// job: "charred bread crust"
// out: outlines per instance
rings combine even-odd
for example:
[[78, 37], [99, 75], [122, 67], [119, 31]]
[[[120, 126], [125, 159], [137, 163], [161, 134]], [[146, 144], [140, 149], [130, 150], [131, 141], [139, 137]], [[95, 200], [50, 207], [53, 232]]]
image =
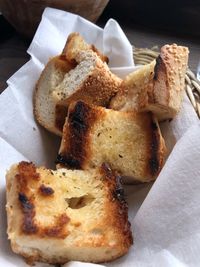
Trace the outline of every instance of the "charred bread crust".
[[152, 117], [151, 125], [150, 126], [152, 130], [151, 132], [150, 139], [150, 147], [149, 156], [148, 167], [147, 165], [148, 170], [147, 173], [151, 172], [150, 173], [152, 176], [153, 177], [159, 174], [164, 162], [164, 156], [166, 152], [166, 148], [162, 138], [161, 137], [160, 131], [157, 120], [156, 121], [155, 117]]
[[76, 101], [83, 101], [90, 104], [106, 107], [108, 107], [112, 97], [116, 94], [119, 89], [121, 83], [121, 79], [120, 79], [106, 69], [103, 63], [99, 60], [96, 65], [94, 70], [92, 74], [87, 77], [80, 85], [73, 94], [66, 99], [61, 100], [56, 104], [55, 123], [55, 127], [62, 131], [65, 120], [68, 110], [70, 104]]
[[[169, 89], [169, 83], [168, 78], [167, 67], [162, 54], [161, 54], [157, 57], [156, 62], [154, 69], [154, 74], [152, 82], [153, 86], [154, 93], [149, 95], [149, 102], [150, 104], [154, 104], [158, 103], [166, 106], [169, 105], [170, 95], [170, 91], [168, 90], [163, 90], [164, 97], [161, 99], [156, 99], [156, 95], [160, 94], [159, 93], [160, 88], [164, 88]], [[156, 92], [157, 91], [159, 92]]]
[[110, 201], [111, 201], [113, 206], [114, 207], [110, 206], [110, 212], [115, 209], [115, 216], [108, 218], [108, 222], [109, 222], [121, 231], [122, 229], [122, 224], [123, 226], [123, 238], [122, 243], [123, 241], [124, 246], [128, 248], [132, 243], [133, 245], [133, 237], [131, 233], [131, 225], [129, 221], [128, 220], [128, 207], [127, 203], [125, 199], [124, 190], [122, 186], [122, 180], [120, 175], [115, 171], [113, 171], [107, 163], [103, 163], [101, 167], [101, 173], [103, 174], [104, 178], [104, 182], [106, 187], [110, 192], [108, 193], [110, 197]]
[[18, 199], [20, 203], [22, 211], [22, 212], [24, 215], [23, 222], [21, 228], [22, 232], [28, 234], [35, 234], [38, 232], [38, 228], [36, 222], [35, 224], [34, 218], [36, 213], [35, 212], [35, 207], [32, 199], [27, 197], [24, 193], [19, 192]]
[[[185, 83], [185, 75], [188, 61], [188, 57], [189, 51], [187, 47], [179, 46], [175, 44], [170, 45], [165, 45], [161, 48], [161, 52], [156, 61], [154, 72], [153, 86], [154, 88], [154, 98], [156, 103], [165, 107], [169, 107], [169, 111], [172, 115], [172, 117], [177, 114], [180, 108], [181, 102], [183, 95]], [[162, 88], [162, 94], [159, 92]]]
[[[52, 264], [63, 264], [70, 260], [76, 260], [99, 263], [113, 260], [125, 254], [128, 250], [133, 242], [128, 215], [127, 205], [123, 194], [123, 190], [117, 173], [111, 170], [109, 166], [105, 163], [100, 167], [91, 172], [66, 170], [52, 171], [43, 167], [35, 169], [34, 164], [27, 162], [22, 162], [12, 167], [7, 174], [7, 202], [6, 206], [8, 218], [8, 235], [14, 252], [23, 256], [29, 264], [38, 261], [46, 262]], [[76, 209], [66, 205], [66, 196], [74, 197], [77, 193], [81, 196], [75, 186], [79, 186], [82, 192], [86, 194], [92, 194], [96, 200], [91, 208], [90, 203], [85, 205], [87, 209]], [[26, 213], [35, 208], [36, 215], [34, 217], [37, 228], [37, 233], [33, 233], [21, 231], [21, 224]], [[41, 196], [40, 187], [45, 184], [54, 190], [54, 194]], [[46, 212], [46, 207], [47, 197], [50, 200], [51, 212]], [[67, 228], [68, 236], [61, 236], [64, 224]], [[54, 224], [50, 227], [45, 227], [51, 220], [54, 215]], [[25, 190], [20, 196], [18, 200], [20, 188]], [[60, 212], [56, 210], [58, 204], [62, 206]], [[62, 178], [62, 186], [60, 187], [60, 178]], [[71, 188], [69, 194], [67, 189], [65, 188]], [[57, 193], [56, 199], [54, 201], [54, 195]], [[62, 189], [62, 195], [58, 190]], [[33, 200], [32, 204], [27, 200]], [[44, 214], [46, 219], [42, 219]], [[23, 194], [26, 193], [26, 198]]]
[[159, 151], [160, 141], [157, 135], [158, 128], [155, 122], [152, 121], [151, 125], [152, 129], [152, 136], [151, 140], [150, 153], [149, 166], [150, 172], [152, 176], [156, 175], [159, 171], [160, 167], [158, 156]]
[[49, 186], [45, 186], [43, 183], [39, 188], [39, 193], [40, 191], [41, 195], [46, 196], [50, 196], [54, 194], [54, 190]]
[[77, 32], [69, 36], [66, 46], [62, 54], [50, 60], [45, 67], [36, 85], [34, 96], [34, 114], [37, 121], [48, 130], [58, 135], [62, 136], [62, 131], [64, 123], [70, 103], [80, 100], [90, 103], [102, 106], [108, 106], [111, 98], [115, 95], [122, 80], [111, 72], [110, 71], [106, 63], [108, 61], [106, 57], [99, 52], [93, 45], [88, 45]]
[[98, 117], [102, 115], [100, 111], [98, 113], [92, 112], [92, 108], [88, 105], [82, 101], [78, 101], [70, 106], [69, 114], [64, 127], [64, 132], [68, 132], [69, 134], [64, 135], [62, 152], [61, 150], [58, 155], [56, 160], [56, 164], [60, 164], [68, 168], [75, 169], [84, 169], [85, 161], [90, 153], [88, 143], [90, 139], [89, 134], [92, 127]]
[[150, 112], [148, 112], [144, 117], [143, 121], [141, 124], [141, 126], [147, 134], [148, 142], [147, 150], [146, 152], [147, 154], [146, 167], [144, 170], [143, 176], [145, 177], [146, 176], [150, 180], [156, 179], [154, 178], [157, 177], [161, 170], [164, 163], [166, 152], [167, 151], [164, 140], [162, 137], [158, 123], [158, 122], [155, 116]]
[[120, 232], [123, 226], [123, 240], [122, 241], [124, 245], [127, 249], [133, 244], [133, 237], [131, 231], [131, 225], [129, 221], [128, 220], [128, 207], [127, 203], [125, 199], [124, 190], [122, 186], [122, 181], [120, 175], [115, 171], [110, 168], [109, 164], [105, 163], [103, 163], [100, 169], [100, 171], [102, 174], [104, 178], [105, 188], [109, 191], [108, 193], [110, 201], [113, 204], [109, 206], [110, 212], [113, 210], [115, 211], [115, 215], [112, 217], [108, 218], [108, 223], [115, 225], [116, 229]]
[[[153, 180], [157, 177], [163, 165], [166, 151], [165, 145], [156, 120], [151, 112], [146, 113], [122, 112], [110, 110], [100, 107], [93, 106], [80, 101], [70, 106], [69, 113], [63, 131], [63, 136], [58, 156], [56, 161], [58, 169], [62, 167], [85, 170], [99, 166], [106, 158], [108, 163], [112, 166], [113, 169], [117, 170], [126, 182], [134, 182], [138, 180], [143, 182]], [[126, 121], [125, 125], [129, 126], [132, 134], [137, 134], [142, 136], [142, 140], [135, 140], [131, 134], [127, 135], [128, 139], [121, 139], [118, 135], [118, 131], [121, 135], [122, 130], [128, 131], [121, 126], [122, 120]], [[107, 144], [101, 152], [102, 147], [98, 147], [98, 140], [103, 132], [103, 136], [99, 144], [103, 143]], [[109, 150], [112, 144], [121, 146], [117, 148], [113, 147], [111, 157]], [[115, 143], [112, 143], [112, 135], [116, 137]], [[112, 124], [113, 119], [115, 119], [115, 123], [119, 123], [119, 125]], [[139, 152], [133, 153], [137, 146]], [[128, 164], [127, 161], [133, 162], [133, 165]], [[116, 164], [116, 155], [118, 159]], [[111, 131], [111, 135], [109, 135], [109, 131]], [[124, 156], [119, 153], [121, 151]]]
[[[35, 207], [34, 195], [32, 195], [29, 185], [31, 183], [37, 183], [40, 179], [40, 175], [36, 172], [36, 168], [34, 164], [22, 161], [18, 165], [18, 174], [16, 174], [15, 178], [17, 182], [18, 186], [18, 199], [22, 214], [23, 214], [23, 219], [21, 225], [21, 232], [28, 235], [37, 235], [41, 237], [45, 237], [65, 238], [68, 233], [66, 229], [66, 225], [69, 221], [69, 217], [65, 214], [61, 214], [56, 217], [53, 224], [52, 223], [47, 227], [41, 227], [35, 219], [36, 212]], [[54, 189], [43, 186], [43, 193], [48, 188], [48, 193]], [[41, 191], [41, 186], [37, 189]]]

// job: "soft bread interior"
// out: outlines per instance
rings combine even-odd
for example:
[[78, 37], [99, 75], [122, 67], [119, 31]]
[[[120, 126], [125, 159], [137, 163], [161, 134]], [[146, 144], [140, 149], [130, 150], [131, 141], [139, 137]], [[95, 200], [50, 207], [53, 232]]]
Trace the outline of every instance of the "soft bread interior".
[[146, 102], [146, 100], [148, 97], [148, 92], [150, 88], [152, 80], [153, 80], [155, 64], [156, 64], [156, 60], [153, 60], [151, 63], [141, 67], [141, 68], [126, 76], [122, 83], [122, 84], [119, 91], [116, 96], [112, 99], [110, 104], [110, 108], [117, 110], [126, 111], [134, 111], [138, 112]]
[[80, 34], [76, 32], [74, 32], [69, 35], [65, 46], [63, 50], [63, 54], [65, 54], [68, 60], [73, 62], [74, 60], [77, 61], [77, 57], [80, 52], [85, 51], [92, 51], [96, 53], [103, 62], [107, 62], [108, 64], [108, 58], [104, 55], [93, 45], [91, 45], [87, 44]]
[[69, 104], [74, 101], [81, 100], [101, 106], [108, 106], [110, 100], [117, 92], [121, 83], [121, 79], [111, 73], [106, 63], [108, 59], [103, 55], [92, 45], [86, 43], [79, 34], [74, 33], [69, 36], [65, 47], [61, 56], [56, 57], [55, 60], [50, 60], [42, 73], [35, 90], [34, 111], [37, 121], [48, 130], [58, 135], [62, 135], [63, 124], [66, 117]]
[[34, 98], [34, 112], [37, 119], [40, 124], [51, 131], [53, 131], [59, 134], [59, 131], [56, 131], [55, 126], [54, 128], [55, 112], [56, 100], [52, 97], [51, 96], [56, 87], [61, 83], [64, 78], [65, 74], [73, 68], [73, 65], [69, 63], [65, 58], [64, 60], [61, 56], [57, 56], [50, 60], [45, 68], [42, 73], [38, 82], [37, 83]]
[[52, 263], [50, 264], [64, 263], [70, 260], [77, 260], [91, 262], [102, 262], [112, 260], [126, 253], [132, 242], [132, 238], [128, 221], [126, 204], [119, 190], [118, 185], [117, 176], [105, 165], [98, 169], [87, 171], [70, 170], [62, 169], [55, 171], [49, 170], [42, 167], [36, 169], [32, 163], [22, 162], [17, 165], [12, 166], [8, 172], [6, 177], [7, 181], [7, 197], [8, 235], [13, 251], [22, 255], [27, 259], [34, 261], [42, 261]]
[[165, 145], [156, 119], [149, 113], [122, 112], [89, 105], [80, 101], [71, 105], [69, 111], [63, 130], [63, 135], [58, 157], [57, 162], [61, 164], [57, 167], [64, 166], [68, 168], [87, 169], [98, 167], [103, 162], [108, 162], [113, 169], [118, 171], [124, 178], [124, 182], [133, 182], [137, 180], [141, 182], [147, 182], [156, 178], [164, 162], [165, 152]]
[[64, 100], [70, 96], [72, 94], [76, 92], [76, 90], [80, 89], [81, 86], [88, 76], [92, 74], [96, 65], [96, 57], [94, 53], [85, 52], [81, 52], [81, 55], [78, 57], [80, 62], [74, 69], [65, 74], [62, 80], [55, 88], [52, 93], [52, 94], [55, 99], [55, 101]]
[[114, 98], [112, 100], [109, 107], [116, 110], [144, 112], [145, 111], [149, 111], [153, 112], [159, 121], [173, 118], [179, 112], [183, 97], [185, 82], [185, 76], [187, 65], [189, 52], [187, 47], [174, 45], [166, 45], [161, 48], [160, 55], [151, 63], [141, 67], [142, 68], [128, 75], [122, 83], [121, 88]]

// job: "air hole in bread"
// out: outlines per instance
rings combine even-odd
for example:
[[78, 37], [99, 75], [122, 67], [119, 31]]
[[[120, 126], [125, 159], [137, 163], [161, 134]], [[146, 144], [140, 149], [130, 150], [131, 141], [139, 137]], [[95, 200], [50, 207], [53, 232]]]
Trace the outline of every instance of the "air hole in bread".
[[77, 197], [65, 198], [65, 200], [68, 204], [68, 207], [72, 209], [79, 209], [84, 207], [88, 205], [92, 202], [93, 202], [95, 198], [91, 195], [83, 195], [85, 196]]

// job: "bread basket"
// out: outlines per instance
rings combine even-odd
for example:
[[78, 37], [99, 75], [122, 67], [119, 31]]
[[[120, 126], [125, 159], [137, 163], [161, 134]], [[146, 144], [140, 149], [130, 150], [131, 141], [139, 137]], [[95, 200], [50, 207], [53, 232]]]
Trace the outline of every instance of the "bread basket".
[[93, 22], [97, 20], [103, 11], [109, 0], [75, 0], [77, 1], [71, 0], [15, 0], [17, 1], [9, 0], [0, 0], [0, 9], [3, 15], [17, 31], [28, 37], [32, 37], [34, 34], [41, 19], [42, 12], [46, 7], [50, 7], [59, 9], [71, 12], [79, 15]]

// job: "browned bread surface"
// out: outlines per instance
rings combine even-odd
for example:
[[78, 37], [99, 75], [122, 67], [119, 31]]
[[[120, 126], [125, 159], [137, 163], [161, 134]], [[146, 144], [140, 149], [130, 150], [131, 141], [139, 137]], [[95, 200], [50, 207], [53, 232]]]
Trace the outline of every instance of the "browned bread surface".
[[45, 68], [36, 86], [34, 107], [36, 118], [40, 124], [50, 131], [62, 136], [62, 130], [68, 107], [71, 101], [80, 100], [84, 100], [84, 101], [102, 106], [108, 106], [112, 97], [116, 94], [121, 84], [121, 79], [112, 73], [110, 71], [106, 63], [104, 58], [97, 49], [90, 45], [86, 44], [80, 35], [76, 33], [69, 35], [67, 43], [62, 55], [50, 61]]
[[108, 63], [108, 58], [99, 51], [94, 45], [90, 45], [86, 43], [80, 34], [76, 32], [72, 32], [68, 37], [67, 41], [63, 50], [63, 54], [65, 54], [68, 60], [74, 62], [74, 60], [76, 60], [77, 53], [78, 53], [81, 51], [86, 51], [91, 50], [97, 54], [101, 59], [104, 62]]
[[42, 72], [40, 77], [36, 85], [34, 95], [34, 112], [36, 120], [44, 127], [48, 130], [56, 134], [61, 135], [60, 130], [55, 127], [56, 107], [57, 102], [52, 96], [53, 91], [63, 79], [66, 73], [75, 67], [75, 65], [66, 60], [66, 57], [62, 55], [53, 58], [49, 60], [49, 61]]
[[[58, 101], [56, 107], [56, 120], [55, 118], [57, 128], [62, 130], [67, 113], [68, 107], [71, 102], [80, 100], [84, 101], [88, 103], [106, 107], [109, 105], [111, 99], [117, 92], [121, 83], [121, 79], [120, 79], [109, 71], [108, 66], [104, 63], [93, 53], [86, 52], [82, 52], [81, 55], [79, 54], [78, 58], [88, 58], [82, 61], [80, 60], [81, 63], [73, 71], [74, 73], [70, 72], [71, 76], [70, 75], [66, 76], [58, 89], [54, 92], [54, 96]], [[84, 73], [85, 63], [87, 60], [94, 61], [90, 65], [91, 70], [87, 71], [84, 79], [81, 78], [80, 72]], [[74, 87], [73, 94], [69, 94], [64, 88]], [[74, 80], [76, 80], [77, 74], [80, 81], [75, 86]], [[93, 63], [94, 65], [93, 69], [92, 67]]]
[[160, 121], [173, 118], [180, 110], [185, 84], [185, 76], [188, 60], [188, 54], [189, 52], [187, 47], [174, 45], [166, 45], [162, 47], [159, 57], [155, 61], [128, 75], [123, 82], [119, 91], [115, 97], [111, 101], [110, 107], [117, 110], [130, 111], [130, 110], [141, 111], [152, 111]]
[[11, 243], [12, 250], [26, 258], [30, 262], [41, 261], [53, 264], [62, 264], [70, 260], [77, 260], [89, 262], [103, 262], [113, 260], [125, 254], [128, 250], [132, 243], [132, 236], [128, 219], [127, 205], [123, 197], [123, 192], [117, 175], [112, 171], [108, 165], [104, 163], [100, 168], [88, 171], [70, 170], [62, 169], [55, 171], [49, 170], [43, 167], [37, 168], [31, 163], [25, 162], [21, 162], [12, 166], [8, 172], [6, 177], [7, 185], [7, 204], [6, 204], [8, 223], [7, 233]]
[[151, 113], [145, 113], [123, 112], [111, 110], [100, 107], [92, 106], [80, 101], [71, 105], [69, 111], [63, 130], [63, 135], [58, 157], [57, 159], [58, 167], [62, 166], [74, 169], [88, 169], [98, 167], [104, 162], [108, 162], [113, 170], [117, 170], [124, 178], [125, 182], [131, 183], [136, 180], [143, 182], [147, 182], [156, 178], [160, 171], [164, 161], [165, 151], [165, 144], [160, 132], [159, 127], [157, 122]]

